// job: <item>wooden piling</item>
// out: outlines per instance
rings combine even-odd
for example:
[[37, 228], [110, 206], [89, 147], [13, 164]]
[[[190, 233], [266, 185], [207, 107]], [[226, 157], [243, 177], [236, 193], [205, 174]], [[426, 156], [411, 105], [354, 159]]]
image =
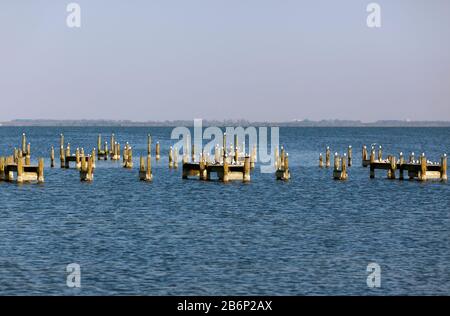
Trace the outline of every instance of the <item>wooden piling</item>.
[[243, 178], [243, 182], [250, 182], [250, 173], [251, 169], [250, 162], [250, 156], [246, 155], [244, 159], [244, 169]]
[[220, 149], [218, 144], [216, 144], [214, 148], [214, 160], [215, 164], [221, 163], [220, 162]]
[[22, 135], [22, 141], [21, 148], [23, 153], [26, 153], [26, 136], [24, 132]]
[[0, 181], [6, 180], [5, 179], [5, 159], [4, 157], [0, 157]]
[[25, 165], [31, 165], [31, 159], [29, 155], [26, 155], [25, 158]]
[[156, 142], [155, 151], [155, 158], [157, 161], [160, 160], [160, 145], [159, 141]]
[[405, 162], [404, 155], [403, 157], [403, 152], [400, 152], [399, 157], [399, 180], [404, 180], [404, 171], [403, 166]]
[[[347, 168], [347, 162], [351, 161], [351, 158], [346, 157], [345, 153], [344, 155], [341, 159], [341, 173], [340, 180], [346, 180], [348, 179]], [[348, 164], [351, 165], [351, 162]], [[351, 149], [351, 145], [349, 148]], [[351, 151], [350, 152], [351, 154]]]
[[280, 168], [281, 167], [279, 161], [279, 150], [278, 145], [275, 149], [275, 155], [274, 159], [275, 157], [274, 161], [275, 159], [275, 164], [274, 166], [276, 170]]
[[196, 161], [195, 146], [194, 142], [192, 142], [191, 147], [191, 162], [195, 162]]
[[132, 154], [132, 149], [130, 146], [127, 151], [127, 160], [124, 166], [126, 168], [131, 169], [133, 167]]
[[224, 155], [223, 164], [223, 172], [222, 181], [224, 182], [228, 182], [229, 180], [229, 169], [228, 160], [226, 154]]
[[151, 147], [152, 139], [150, 134], [148, 134], [147, 137], [147, 156], [151, 156]]
[[441, 166], [440, 175], [441, 181], [447, 181], [447, 156], [445, 153], [441, 158]]
[[319, 168], [323, 168], [323, 156], [321, 152], [319, 155]]
[[178, 149], [176, 146], [173, 151], [173, 167], [174, 169], [178, 169]]
[[23, 159], [21, 158], [19, 158], [17, 162], [17, 181], [18, 183], [22, 183], [23, 181], [23, 174], [24, 170], [23, 165]]
[[285, 150], [284, 146], [281, 146], [281, 152], [279, 164], [279, 168], [285, 169], [284, 168], [285, 152]]
[[51, 160], [50, 165], [51, 168], [54, 168], [55, 166], [54, 162], [55, 158], [55, 153], [54, 148], [55, 147], [51, 146], [50, 159]]
[[101, 158], [99, 157], [101, 157], [100, 153], [102, 150], [102, 145], [101, 134], [98, 134], [97, 142], [98, 156], [97, 154], [99, 161]]
[[328, 168], [331, 166], [330, 156], [331, 152], [330, 154], [330, 149], [327, 145], [326, 150], [326, 161], [325, 165], [327, 169]]
[[169, 164], [169, 168], [173, 168], [173, 150], [172, 146], [170, 146], [169, 151], [169, 158], [168, 156], [169, 162], [168, 162]]
[[362, 163], [363, 167], [365, 166], [364, 161], [367, 161], [368, 160], [368, 156], [367, 149], [366, 145], [363, 145], [362, 152]]
[[348, 146], [347, 155], [348, 163], [348, 167], [351, 167], [352, 165], [352, 146], [350, 145]]
[[426, 157], [424, 153], [422, 153], [422, 155], [420, 157], [420, 170], [418, 176], [419, 180], [422, 181], [426, 181], [427, 179], [427, 174], [426, 176], [427, 168], [427, 162]]
[[390, 168], [388, 170], [388, 179], [395, 179], [396, 177], [395, 173], [397, 165], [396, 162], [396, 157], [392, 155], [390, 155], [389, 154], [388, 159], [390, 163]]
[[380, 144], [378, 152], [378, 161], [381, 162], [382, 160], [382, 147]]
[[40, 158], [38, 162], [38, 173], [37, 178], [38, 183], [43, 183], [44, 181], [44, 159], [42, 158]]
[[108, 142], [106, 140], [104, 143], [104, 160], [108, 160], [109, 150], [108, 146]]

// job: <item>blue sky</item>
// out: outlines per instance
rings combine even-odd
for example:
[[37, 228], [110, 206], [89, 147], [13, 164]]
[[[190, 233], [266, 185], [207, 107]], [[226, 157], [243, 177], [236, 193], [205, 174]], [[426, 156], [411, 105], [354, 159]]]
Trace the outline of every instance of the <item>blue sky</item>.
[[382, 28], [368, 29], [366, 6], [372, 1], [350, 0], [307, 1], [295, 0], [151, 0], [145, 1], [83, 0], [75, 1], [81, 5], [81, 29], [71, 29], [66, 26], [66, 5], [72, 1], [41, 0], [37, 1], [0, 0], [0, 121], [19, 118], [168, 120], [200, 118], [209, 119], [238, 119], [284, 121], [295, 119], [356, 119], [367, 121], [383, 119], [450, 120], [450, 0], [413, 0], [377, 1], [381, 6]]

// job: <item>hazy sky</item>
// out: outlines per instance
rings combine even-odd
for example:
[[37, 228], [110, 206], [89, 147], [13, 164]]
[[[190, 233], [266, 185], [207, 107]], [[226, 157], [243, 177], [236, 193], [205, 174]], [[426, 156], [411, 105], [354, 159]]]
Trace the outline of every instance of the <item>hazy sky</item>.
[[81, 7], [81, 29], [71, 29], [66, 26], [66, 5], [73, 1], [51, 0], [0, 0], [0, 121], [19, 118], [164, 120], [201, 118], [208, 119], [290, 120], [297, 119], [357, 119], [368, 121], [383, 119], [450, 120], [450, 0], [389, 0], [375, 1], [381, 5], [382, 28], [368, 29], [366, 6], [373, 1], [350, 0], [149, 0], [143, 1], [77, 0]]

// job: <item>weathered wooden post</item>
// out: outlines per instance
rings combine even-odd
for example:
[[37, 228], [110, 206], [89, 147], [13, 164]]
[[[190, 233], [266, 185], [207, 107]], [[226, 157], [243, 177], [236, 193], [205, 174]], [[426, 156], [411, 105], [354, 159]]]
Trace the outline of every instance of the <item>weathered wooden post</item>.
[[412, 152], [409, 157], [409, 163], [415, 163], [415, 156], [414, 152]]
[[339, 170], [340, 158], [337, 152], [335, 152], [334, 157], [334, 171], [338, 171]]
[[381, 162], [382, 160], [382, 147], [380, 144], [378, 154], [378, 161]]
[[147, 137], [147, 155], [150, 156], [151, 156], [151, 147], [152, 139], [150, 134], [148, 134]]
[[160, 145], [159, 141], [156, 142], [155, 151], [155, 158], [157, 161], [160, 160]]
[[389, 155], [388, 158], [390, 165], [388, 171], [388, 179], [394, 179], [396, 178], [395, 174], [396, 166], [396, 157], [392, 155]]
[[61, 168], [65, 168], [65, 159], [64, 148], [62, 145], [60, 148], [60, 158]]
[[115, 136], [113, 132], [111, 135], [111, 140], [110, 145], [111, 143], [111, 149], [110, 154], [111, 160], [115, 160]]
[[250, 156], [246, 155], [244, 159], [244, 167], [243, 182], [250, 182], [250, 173], [251, 169], [250, 162]]
[[371, 149], [370, 160], [370, 177], [371, 179], [375, 178], [375, 169], [373, 163], [374, 165], [375, 159], [375, 149], [373, 145]]
[[427, 168], [427, 162], [426, 157], [424, 153], [422, 153], [422, 154], [420, 157], [420, 169], [418, 177], [420, 181], [426, 181], [427, 179], [427, 174], [426, 176]]
[[207, 172], [206, 168], [205, 155], [202, 153], [200, 153], [199, 160], [199, 179], [202, 180], [207, 180]]
[[319, 168], [323, 168], [323, 156], [321, 152], [319, 155]]
[[275, 149], [274, 158], [275, 163], [274, 164], [275, 170], [278, 170], [280, 168], [279, 159], [279, 150], [278, 145]]
[[65, 163], [65, 168], [69, 168], [69, 161], [68, 157], [70, 157], [71, 156], [70, 143], [68, 143], [66, 149], [65, 158], [66, 156]]
[[238, 136], [236, 132], [234, 135], [234, 147], [233, 145], [234, 151], [234, 159], [235, 163], [238, 163], [239, 155], [239, 149]]
[[348, 157], [348, 167], [351, 167], [352, 165], [352, 147], [350, 144], [348, 147], [347, 159]]
[[101, 155], [100, 154], [102, 150], [102, 147], [101, 134], [98, 134], [97, 143], [98, 155], [97, 155], [99, 160], [101, 159]]
[[81, 167], [81, 161], [79, 148], [76, 148], [75, 157], [76, 155], [76, 168], [79, 170]]
[[192, 142], [191, 147], [191, 162], [195, 162], [196, 161], [195, 146], [194, 142]]
[[222, 181], [224, 182], [228, 182], [229, 180], [229, 167], [227, 159], [228, 158], [226, 154], [224, 154], [223, 163], [223, 174]]
[[178, 168], [178, 149], [179, 148], [175, 147], [173, 153], [173, 168], [176, 169]]
[[27, 145], [26, 152], [26, 156], [31, 156], [31, 143], [28, 143]]
[[169, 162], [169, 168], [173, 168], [173, 150], [172, 146], [170, 146], [169, 151], [169, 158], [168, 156]]
[[5, 159], [4, 157], [0, 157], [0, 181], [6, 180], [5, 179]]
[[217, 143], [214, 148], [214, 160], [215, 164], [221, 163], [220, 162], [220, 151], [219, 146]]
[[147, 164], [146, 177], [146, 181], [152, 181], [153, 177], [152, 173], [151, 156], [152, 155], [147, 155]]
[[91, 153], [91, 155], [93, 162], [93, 168], [95, 168], [96, 154], [96, 150], [94, 147]]
[[400, 152], [399, 159], [399, 180], [404, 180], [404, 171], [403, 166], [405, 162], [404, 157], [402, 152]]
[[38, 183], [43, 183], [44, 181], [44, 159], [42, 158], [40, 158], [38, 162], [38, 170], [37, 179]]
[[17, 181], [18, 183], [22, 183], [23, 181], [23, 174], [24, 170], [23, 165], [23, 159], [19, 157], [18, 161], [17, 162]]
[[[346, 180], [348, 179], [347, 168], [347, 164], [346, 166], [347, 161], [351, 161], [351, 159], [345, 156], [347, 155], [345, 153], [344, 155], [341, 159], [341, 173], [340, 180]], [[351, 149], [351, 146], [350, 147]], [[350, 164], [351, 166], [351, 163]]]
[[253, 144], [253, 146], [251, 158], [250, 163], [251, 169], [254, 169], [255, 167], [255, 166], [257, 159], [257, 145], [255, 144]]
[[285, 152], [284, 146], [281, 146], [281, 153], [280, 157], [279, 168], [283, 168], [282, 169], [284, 168]]
[[53, 168], [55, 167], [54, 161], [55, 159], [55, 153], [54, 148], [55, 147], [51, 146], [50, 161], [51, 159], [50, 167]]
[[440, 175], [441, 181], [447, 181], [447, 156], [445, 153], [441, 158], [441, 166]]
[[21, 148], [23, 153], [26, 153], [26, 136], [24, 132], [22, 135], [22, 144]]
[[139, 177], [141, 181], [145, 180], [146, 174], [146, 170], [144, 161], [144, 157], [142, 156], [140, 156], [139, 171]]
[[25, 157], [25, 165], [27, 165], [27, 166], [31, 164], [31, 157], [27, 154]]
[[127, 161], [124, 167], [129, 169], [133, 167], [132, 154], [132, 149], [133, 148], [129, 147], [127, 155]]
[[366, 167], [365, 161], [369, 160], [368, 159], [368, 156], [367, 149], [366, 145], [363, 145], [362, 152], [362, 166], [365, 167]]
[[108, 142], [106, 140], [104, 143], [104, 160], [108, 160], [109, 150], [108, 146]]
[[128, 159], [128, 153], [129, 145], [127, 141], [124, 147], [123, 156], [123, 165], [125, 166], [126, 163]]
[[331, 166], [330, 157], [330, 149], [327, 145], [326, 150], [326, 161], [325, 165], [327, 169], [328, 168]]

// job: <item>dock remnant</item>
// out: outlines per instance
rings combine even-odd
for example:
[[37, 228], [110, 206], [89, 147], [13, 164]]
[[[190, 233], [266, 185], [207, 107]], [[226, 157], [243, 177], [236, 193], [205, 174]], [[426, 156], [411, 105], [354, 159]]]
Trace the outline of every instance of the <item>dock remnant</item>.
[[80, 177], [80, 181], [87, 182], [92, 182], [94, 179], [94, 167], [93, 169], [94, 157], [92, 156], [86, 157], [83, 156], [85, 155], [81, 155]]
[[399, 158], [393, 155], [388, 155], [388, 159], [382, 159], [381, 146], [376, 160], [375, 155], [375, 149], [372, 147], [369, 166], [370, 166], [370, 178], [375, 178], [375, 170], [387, 170], [387, 179], [396, 179], [396, 171], [399, 170], [399, 180], [404, 180], [404, 171], [407, 171], [409, 179], [418, 179], [419, 181], [436, 180], [447, 181], [447, 154], [442, 155], [439, 162], [428, 161], [424, 153], [416, 161], [414, 153], [410, 154], [408, 161], [406, 161], [402, 152], [399, 154]]
[[280, 165], [278, 169], [276, 170], [275, 175], [277, 180], [282, 180], [286, 181], [290, 179], [291, 175], [290, 176], [289, 161], [289, 156], [287, 152], [286, 153], [283, 146], [282, 148], [282, 154], [280, 158], [281, 158], [279, 165]]
[[142, 182], [143, 181], [151, 182], [153, 179], [151, 164], [151, 156], [149, 155], [148, 154], [146, 159], [147, 161], [145, 165], [144, 157], [140, 155], [140, 159], [139, 178]]
[[336, 180], [346, 180], [348, 179], [347, 168], [347, 157], [345, 153], [341, 158], [337, 152], [334, 155], [334, 163], [333, 178]]
[[102, 148], [102, 141], [101, 134], [99, 134], [97, 140], [97, 159], [100, 160], [107, 160], [109, 155], [108, 144], [105, 140], [104, 144]]
[[[249, 182], [251, 169], [250, 159], [250, 155], [246, 154], [243, 154], [243, 160], [239, 159], [236, 159], [236, 146], [232, 146], [228, 154], [226, 147], [222, 147], [220, 151], [222, 158], [217, 157], [219, 153], [219, 148], [216, 147], [215, 152], [214, 159], [212, 159], [205, 153], [200, 153], [198, 161], [196, 161], [195, 148], [193, 147], [191, 158], [192, 158], [191, 162], [187, 162], [187, 155], [183, 155], [182, 178], [187, 179], [193, 177], [202, 180], [211, 180], [211, 175], [216, 174], [218, 179], [223, 182], [234, 181], [238, 181]], [[224, 146], [226, 146], [226, 133], [224, 133], [223, 142]]]
[[323, 157], [321, 152], [319, 155], [319, 168], [323, 168]]
[[[33, 182], [44, 183], [44, 159], [39, 157], [38, 165], [25, 164], [25, 160], [22, 156], [15, 163], [13, 155], [7, 158], [3, 157], [0, 157], [0, 180], [11, 182], [15, 181], [18, 183]], [[14, 177], [14, 173], [16, 173], [16, 178]]]

